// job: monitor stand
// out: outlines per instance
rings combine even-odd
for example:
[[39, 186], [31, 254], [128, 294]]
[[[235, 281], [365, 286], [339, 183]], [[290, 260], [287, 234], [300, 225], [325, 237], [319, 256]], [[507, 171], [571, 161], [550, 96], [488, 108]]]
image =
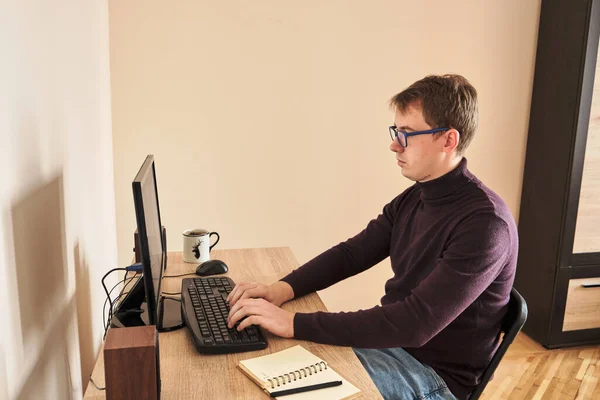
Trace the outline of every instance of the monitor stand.
[[171, 331], [181, 329], [184, 325], [181, 308], [181, 300], [162, 296], [159, 301], [160, 303], [157, 328], [159, 332]]
[[[141, 275], [125, 298], [119, 305], [111, 320], [111, 327], [114, 328], [150, 325], [147, 309], [146, 297], [143, 277]], [[181, 312], [181, 303], [179, 299], [161, 296], [159, 300], [159, 311], [158, 320], [156, 325], [159, 332], [176, 330], [182, 328], [184, 325]]]

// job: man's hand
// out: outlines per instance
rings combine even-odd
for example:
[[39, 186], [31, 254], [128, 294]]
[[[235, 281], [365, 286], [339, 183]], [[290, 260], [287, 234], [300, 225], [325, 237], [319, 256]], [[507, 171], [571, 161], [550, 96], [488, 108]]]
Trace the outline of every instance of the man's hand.
[[279, 281], [269, 286], [254, 282], [244, 282], [237, 284], [228, 296], [227, 301], [232, 309], [239, 300], [250, 298], [262, 298], [278, 307], [285, 302], [294, 298], [293, 288], [288, 283], [281, 281]]
[[291, 339], [294, 335], [294, 319], [295, 313], [284, 310], [264, 299], [259, 299], [245, 298], [238, 301], [231, 308], [228, 320], [228, 327], [232, 329], [236, 322], [245, 317], [246, 317], [239, 325], [237, 329], [240, 331], [251, 324], [258, 325], [276, 335]]

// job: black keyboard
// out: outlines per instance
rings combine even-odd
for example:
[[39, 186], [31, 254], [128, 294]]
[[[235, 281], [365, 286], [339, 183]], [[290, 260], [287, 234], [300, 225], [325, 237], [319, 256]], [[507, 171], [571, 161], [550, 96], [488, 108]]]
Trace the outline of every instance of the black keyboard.
[[267, 342], [263, 333], [258, 326], [251, 325], [238, 333], [237, 328], [240, 321], [231, 329], [227, 328], [227, 320], [230, 308], [226, 300], [228, 295], [236, 284], [228, 277], [204, 277], [202, 278], [186, 278], [182, 280], [181, 302], [182, 316], [190, 332], [196, 348], [199, 353], [212, 354], [220, 354], [259, 350], [267, 347]]

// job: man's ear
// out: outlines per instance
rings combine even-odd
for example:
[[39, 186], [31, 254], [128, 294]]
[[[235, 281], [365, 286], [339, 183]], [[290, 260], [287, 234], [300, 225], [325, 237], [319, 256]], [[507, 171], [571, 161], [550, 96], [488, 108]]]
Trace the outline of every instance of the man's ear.
[[450, 153], [456, 149], [460, 141], [460, 135], [459, 133], [456, 129], [452, 128], [448, 130], [444, 136], [446, 136], [446, 140], [444, 144], [443, 150], [448, 153]]

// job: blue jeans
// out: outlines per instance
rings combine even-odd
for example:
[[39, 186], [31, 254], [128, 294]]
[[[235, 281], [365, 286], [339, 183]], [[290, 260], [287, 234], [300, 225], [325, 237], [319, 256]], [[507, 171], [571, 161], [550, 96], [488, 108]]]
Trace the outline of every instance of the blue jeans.
[[450, 391], [442, 378], [430, 367], [421, 363], [401, 348], [389, 348], [385, 349], [353, 349], [361, 363], [365, 368], [385, 400], [438, 400], [457, 399]]

